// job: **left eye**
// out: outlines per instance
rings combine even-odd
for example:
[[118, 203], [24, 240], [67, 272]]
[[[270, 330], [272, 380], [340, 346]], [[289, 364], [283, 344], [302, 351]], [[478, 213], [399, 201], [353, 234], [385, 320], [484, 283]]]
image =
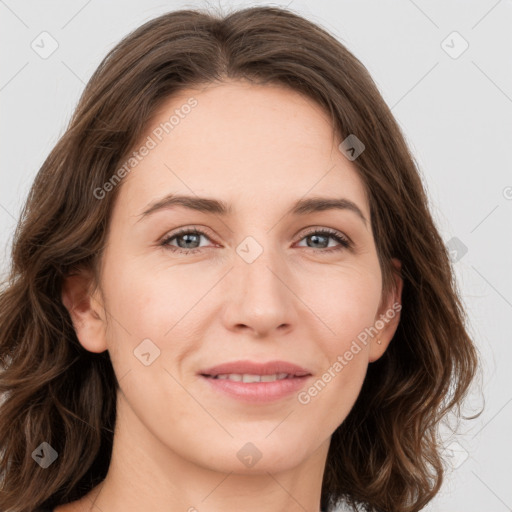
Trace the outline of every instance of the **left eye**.
[[329, 230], [323, 229], [309, 232], [302, 238], [305, 239], [309, 238], [314, 243], [318, 243], [318, 240], [324, 239], [327, 240], [327, 248], [329, 243], [328, 239], [333, 239], [340, 245], [331, 247], [321, 252], [327, 252], [351, 248], [351, 242], [345, 236], [338, 232], [334, 230]]
[[[162, 240], [160, 245], [169, 249], [172, 251], [187, 254], [194, 254], [202, 249], [195, 244], [200, 243], [201, 235], [210, 241], [209, 237], [205, 232], [195, 229], [184, 229]], [[304, 235], [301, 241], [308, 238], [316, 244], [323, 244], [322, 240], [327, 240], [327, 246], [319, 248], [325, 249], [320, 252], [328, 252], [351, 248], [351, 242], [342, 234], [335, 230], [325, 229], [320, 230], [314, 230]], [[335, 240], [340, 245], [332, 247], [329, 247], [329, 239]], [[183, 244], [171, 245], [171, 242], [176, 240], [178, 243], [180, 239], [184, 240]], [[319, 247], [314, 247], [309, 246], [306, 248], [314, 249]], [[191, 243], [194, 247], [189, 247]]]

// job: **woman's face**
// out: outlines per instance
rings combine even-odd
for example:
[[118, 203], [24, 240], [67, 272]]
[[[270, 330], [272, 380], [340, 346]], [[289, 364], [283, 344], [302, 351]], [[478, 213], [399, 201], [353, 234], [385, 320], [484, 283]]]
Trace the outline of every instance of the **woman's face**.
[[[372, 232], [368, 200], [354, 164], [332, 142], [332, 130], [327, 116], [315, 103], [292, 91], [280, 87], [231, 82], [183, 92], [169, 100], [153, 119], [122, 179], [120, 194], [113, 211], [102, 269], [101, 289], [90, 303], [97, 315], [76, 330], [82, 344], [94, 353], [108, 349], [120, 385], [118, 420], [137, 433], [137, 439], [159, 455], [168, 452], [206, 468], [224, 472], [275, 471], [293, 467], [316, 453], [325, 458], [331, 434], [344, 420], [358, 397], [369, 363], [383, 354], [397, 326], [400, 294], [382, 298], [381, 274]], [[344, 201], [354, 207], [321, 208], [321, 202], [292, 213], [296, 203], [316, 199]], [[262, 383], [247, 382], [236, 380], [238, 374], [265, 375]], [[170, 195], [191, 197], [187, 202], [159, 203]], [[292, 367], [264, 365], [278, 360], [301, 368], [305, 376]], [[239, 361], [258, 363], [263, 367], [242, 367]], [[232, 362], [233, 368], [207, 369]], [[222, 203], [230, 211], [222, 213], [217, 204]], [[212, 379], [215, 373], [230, 377]], [[283, 373], [295, 376], [282, 381]]]

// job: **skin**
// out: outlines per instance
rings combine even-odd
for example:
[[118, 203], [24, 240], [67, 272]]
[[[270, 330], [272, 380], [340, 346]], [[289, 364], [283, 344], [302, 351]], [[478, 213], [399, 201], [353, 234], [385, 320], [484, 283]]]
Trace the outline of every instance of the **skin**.
[[[61, 298], [71, 314], [80, 343], [92, 353], [108, 350], [120, 385], [112, 461], [106, 479], [81, 500], [55, 509], [59, 512], [94, 510], [109, 511], [216, 511], [317, 512], [320, 508], [321, 483], [332, 433], [345, 419], [358, 396], [369, 364], [383, 355], [399, 323], [399, 313], [379, 331], [380, 345], [372, 338], [308, 405], [299, 403], [297, 394], [266, 404], [248, 404], [212, 391], [197, 373], [200, 369], [237, 359], [290, 361], [308, 369], [316, 381], [351, 345], [355, 338], [401, 300], [402, 280], [396, 276], [397, 290], [383, 297], [380, 268], [370, 222], [370, 211], [365, 189], [354, 164], [338, 150], [327, 115], [309, 99], [287, 88], [235, 81], [185, 91], [167, 101], [150, 123], [155, 128], [193, 95], [199, 103], [123, 180], [111, 219], [100, 290], [89, 293], [92, 276], [86, 271], [66, 279]], [[175, 207], [157, 212], [140, 221], [138, 216], [151, 202], [171, 192], [218, 198], [232, 205], [234, 213], [227, 217]], [[314, 196], [347, 198], [357, 204], [368, 221], [368, 226], [351, 210], [325, 210], [298, 217], [284, 214], [297, 199]], [[208, 237], [176, 238], [169, 245], [202, 249], [196, 254], [183, 255], [157, 244], [180, 227], [206, 228]], [[353, 248], [345, 248], [329, 236], [315, 242], [305, 228], [334, 228], [352, 240]], [[146, 367], [132, 351], [147, 337], [160, 349], [160, 356]], [[250, 265], [235, 250], [247, 236], [252, 236], [264, 250]], [[236, 454], [247, 442], [252, 442], [263, 456], [253, 467], [243, 466]], [[340, 251], [324, 252], [335, 245]]]

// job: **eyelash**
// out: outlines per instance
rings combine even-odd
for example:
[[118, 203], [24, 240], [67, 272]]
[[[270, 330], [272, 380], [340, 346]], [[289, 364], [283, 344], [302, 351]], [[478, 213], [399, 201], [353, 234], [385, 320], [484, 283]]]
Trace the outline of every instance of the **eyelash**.
[[[313, 229], [303, 235], [303, 237], [298, 241], [302, 241], [305, 238], [314, 234], [318, 234], [332, 238], [339, 242], [340, 246], [333, 247], [325, 249], [306, 248], [326, 253], [329, 253], [352, 248], [352, 242], [338, 231], [328, 228], [323, 228], [321, 229]], [[184, 249], [174, 246], [168, 245], [170, 241], [182, 235], [186, 234], [203, 235], [210, 240], [210, 238], [207, 233], [199, 229], [183, 228], [167, 237], [164, 238], [160, 243], [161, 246], [174, 252], [186, 255], [194, 254], [205, 248]]]

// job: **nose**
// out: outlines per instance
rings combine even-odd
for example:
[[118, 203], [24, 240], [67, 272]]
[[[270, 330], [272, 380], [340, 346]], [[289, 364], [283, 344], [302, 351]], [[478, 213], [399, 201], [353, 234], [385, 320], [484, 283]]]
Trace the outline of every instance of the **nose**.
[[238, 254], [235, 257], [234, 266], [228, 276], [228, 281], [226, 285], [226, 299], [223, 317], [224, 324], [228, 330], [235, 331], [239, 334], [245, 331], [249, 332], [256, 337], [271, 337], [291, 331], [298, 317], [297, 305], [299, 300], [294, 294], [291, 273], [285, 263], [283, 258], [269, 248], [264, 248], [263, 252], [251, 262]]

